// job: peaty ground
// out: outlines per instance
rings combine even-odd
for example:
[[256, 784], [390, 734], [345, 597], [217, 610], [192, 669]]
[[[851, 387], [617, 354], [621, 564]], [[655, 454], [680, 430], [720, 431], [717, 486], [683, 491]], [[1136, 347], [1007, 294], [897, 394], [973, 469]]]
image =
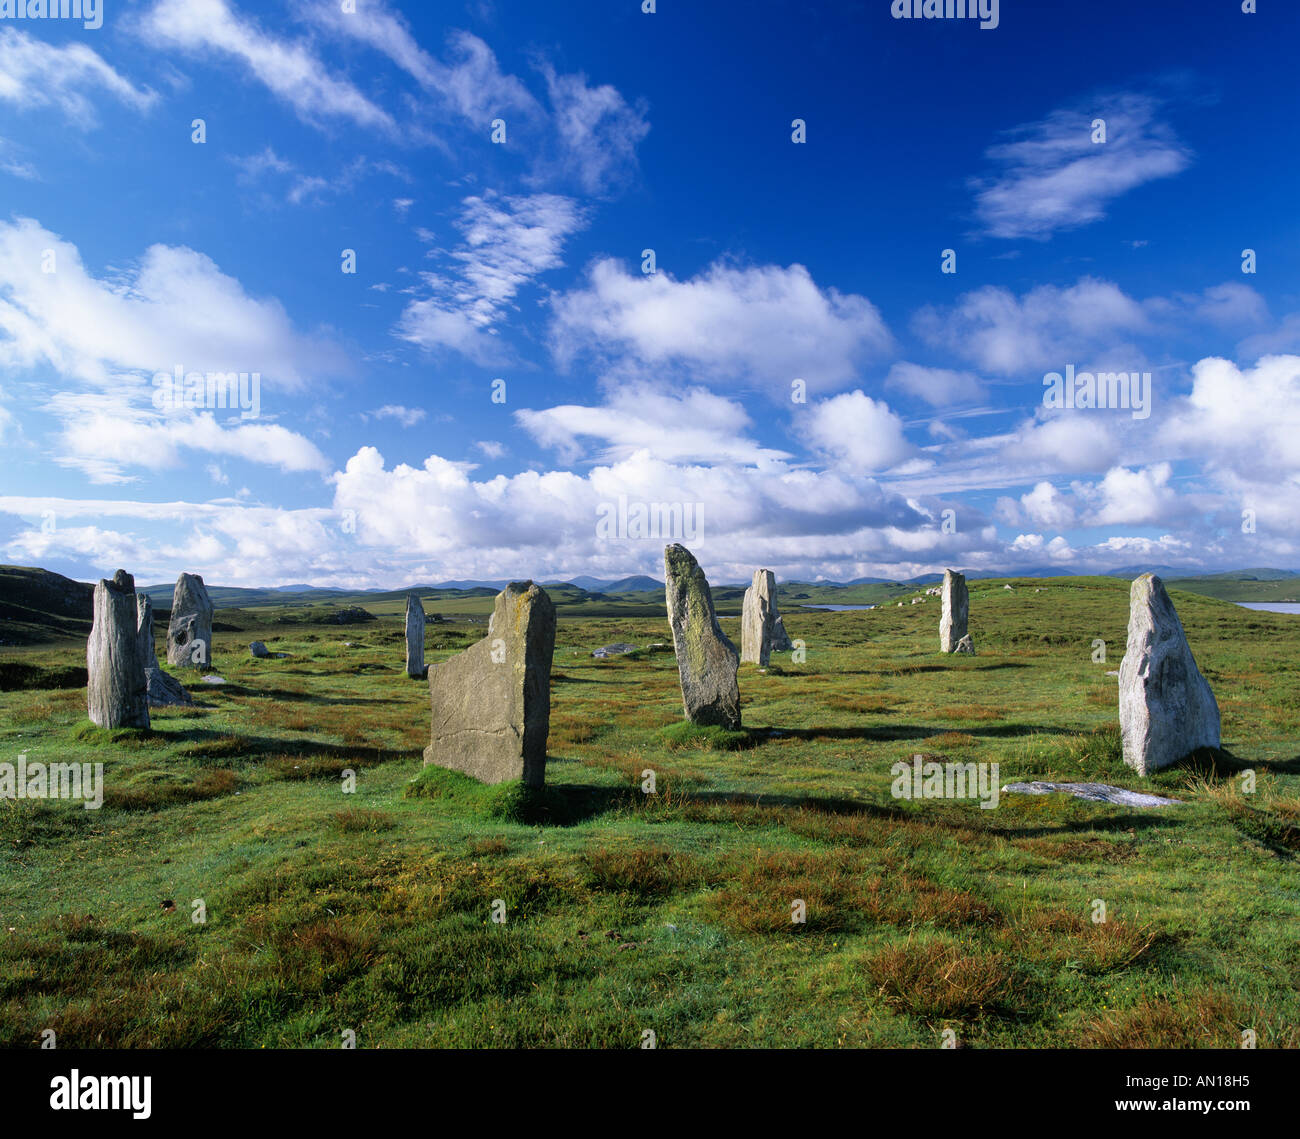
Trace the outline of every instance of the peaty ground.
[[[52, 1028], [61, 1046], [337, 1047], [349, 1029], [360, 1046], [638, 1046], [651, 1030], [660, 1046], [936, 1046], [949, 1028], [962, 1046], [1237, 1046], [1248, 1028], [1263, 1046], [1300, 1046], [1300, 669], [1300, 619], [1174, 593], [1196, 657], [1220, 701], [1226, 752], [1141, 780], [1121, 764], [1114, 676], [1124, 649], [1128, 583], [1103, 579], [972, 583], [973, 659], [938, 654], [939, 599], [864, 612], [786, 614], [788, 632], [807, 646], [803, 664], [779, 653], [767, 673], [743, 666], [744, 733], [684, 731], [673, 655], [662, 650], [598, 662], [588, 653], [604, 643], [669, 641], [663, 617], [562, 619], [556, 640], [547, 793], [534, 797], [420, 765], [429, 719], [426, 684], [405, 677], [399, 615], [364, 625], [278, 624], [276, 610], [241, 612], [242, 631], [215, 636], [220, 688], [190, 681], [196, 708], [156, 711], [151, 733], [105, 733], [88, 726], [82, 688], [0, 691], [0, 760], [103, 762], [107, 792], [99, 812], [62, 802], [0, 801], [0, 1047], [33, 1046]], [[913, 756], [1000, 764], [1000, 780], [1097, 780], [1174, 795], [1189, 805], [1150, 812], [1053, 797], [1004, 796], [998, 806], [892, 798], [890, 766]], [[83, 644], [5, 651], [30, 684], [84, 660]], [[437, 663], [485, 632], [459, 621], [429, 628], [428, 660]], [[288, 657], [254, 661], [246, 647], [255, 638]], [[1106, 642], [1107, 662], [1092, 662], [1096, 638]]]

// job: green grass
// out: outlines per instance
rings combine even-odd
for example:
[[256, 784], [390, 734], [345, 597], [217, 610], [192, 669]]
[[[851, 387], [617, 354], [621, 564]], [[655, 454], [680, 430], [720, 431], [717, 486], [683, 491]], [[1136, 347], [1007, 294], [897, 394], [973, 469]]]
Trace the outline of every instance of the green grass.
[[[99, 812], [64, 802], [0, 801], [0, 1046], [35, 1046], [50, 1027], [62, 1046], [335, 1047], [350, 1028], [361, 1046], [637, 1046], [648, 1028], [663, 1046], [937, 1046], [946, 1027], [969, 1047], [1235, 1046], [1246, 1027], [1267, 1047], [1300, 1045], [1297, 857], [1300, 853], [1300, 620], [1174, 592], [1191, 644], [1221, 704], [1225, 752], [1140, 780], [1120, 760], [1114, 670], [1123, 654], [1128, 582], [1105, 579], [971, 583], [975, 658], [938, 654], [938, 599], [857, 613], [787, 612], [789, 634], [807, 645], [803, 664], [779, 653], [766, 673], [742, 666], [743, 731], [685, 726], [671, 652], [594, 661], [590, 649], [619, 640], [645, 645], [670, 639], [664, 619], [631, 614], [560, 620], [554, 664], [547, 788], [485, 787], [455, 772], [420, 766], [429, 720], [426, 685], [403, 675], [400, 612], [360, 626], [277, 624], [273, 612], [243, 611], [240, 632], [215, 635], [214, 663], [226, 686], [188, 682], [196, 707], [156, 711], [150, 733], [104, 732], [88, 726], [80, 687], [0, 690], [0, 758], [105, 763], [106, 802]], [[1000, 764], [1000, 779], [1100, 780], [1186, 799], [1181, 809], [1141, 812], [1058, 797], [1003, 796], [1000, 806], [892, 799], [890, 765], [917, 755]], [[3, 651], [25, 683], [64, 684], [85, 646], [72, 642]], [[484, 629], [459, 621], [428, 629], [433, 663], [476, 640]], [[246, 647], [256, 638], [286, 658], [254, 661]], [[1107, 662], [1092, 663], [1096, 638], [1107, 642]], [[1096, 899], [1106, 902], [1106, 923], [1091, 921]]]

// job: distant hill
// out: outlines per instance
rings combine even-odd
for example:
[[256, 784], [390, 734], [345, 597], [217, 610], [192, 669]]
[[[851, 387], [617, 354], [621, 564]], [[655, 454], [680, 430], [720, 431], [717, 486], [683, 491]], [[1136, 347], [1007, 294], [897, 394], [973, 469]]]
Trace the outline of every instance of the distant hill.
[[[210, 596], [227, 623], [215, 622], [217, 631], [237, 631], [243, 618], [238, 610], [276, 609], [290, 622], [321, 619], [323, 612], [346, 607], [374, 607], [377, 615], [386, 617], [403, 612], [407, 594], [414, 592], [433, 610], [452, 614], [481, 614], [507, 581], [467, 579], [393, 590], [324, 588], [307, 586], [237, 587], [207, 585]], [[37, 567], [0, 566], [0, 647], [88, 637], [92, 619], [93, 586]], [[589, 577], [544, 584], [563, 616], [659, 615], [664, 612], [664, 584], [651, 576], [635, 575], [606, 581]], [[1232, 602], [1300, 602], [1300, 574], [1288, 570], [1258, 568], [1183, 577], [1172, 566], [1149, 567], [1179, 590]], [[781, 606], [827, 604], [876, 605], [899, 599], [942, 580], [935, 572], [900, 581], [861, 577], [850, 582], [779, 582], [778, 595]], [[712, 585], [714, 600], [723, 616], [737, 615], [748, 582]], [[1078, 577], [1053, 566], [1014, 573], [979, 571], [966, 574], [970, 579]], [[153, 599], [156, 622], [167, 622], [174, 586], [167, 583], [137, 587]], [[1148, 568], [1130, 565], [1099, 576], [1132, 579]]]
[[93, 586], [73, 580], [47, 570], [32, 567], [0, 566], [0, 643], [10, 645], [39, 643], [64, 637], [89, 637], [93, 618]]
[[[638, 592], [659, 591], [665, 588], [664, 583], [648, 576], [640, 575], [625, 578], [613, 581], [602, 587], [602, 592], [609, 593]], [[573, 584], [579, 584], [576, 580]]]

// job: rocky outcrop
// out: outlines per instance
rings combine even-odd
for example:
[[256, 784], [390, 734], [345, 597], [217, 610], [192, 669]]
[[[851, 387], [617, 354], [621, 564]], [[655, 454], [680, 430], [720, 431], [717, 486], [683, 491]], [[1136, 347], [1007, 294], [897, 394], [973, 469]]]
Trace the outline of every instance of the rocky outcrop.
[[695, 724], [740, 728], [741, 710], [737, 676], [739, 657], [735, 647], [723, 633], [717, 620], [708, 583], [694, 556], [684, 546], [673, 544], [665, 548], [665, 587], [667, 607], [679, 672], [685, 717]]
[[1119, 712], [1125, 763], [1143, 775], [1176, 763], [1198, 749], [1220, 747], [1220, 718], [1217, 703], [1206, 679], [1199, 673], [1179, 618], [1160, 578], [1147, 572], [1132, 582], [1126, 652], [1119, 669]]
[[[946, 569], [941, 588], [942, 605], [940, 627], [941, 651], [947, 653], [958, 651], [958, 646], [967, 636], [969, 597], [964, 575]], [[970, 648], [961, 650], [973, 653], [973, 643]]]
[[405, 626], [406, 654], [406, 669], [408, 676], [418, 678], [425, 676], [424, 649], [426, 619], [421, 601], [415, 594], [408, 594], [407, 599]]
[[201, 576], [182, 572], [175, 587], [167, 636], [167, 660], [172, 667], [193, 668], [206, 668], [211, 666], [213, 606]]
[[489, 784], [517, 780], [536, 788], [544, 784], [549, 717], [550, 677], [555, 635], [555, 609], [547, 593], [533, 582], [512, 583], [497, 596], [486, 637], [464, 651], [428, 669], [431, 706], [431, 736], [423, 762], [457, 770]]
[[87, 643], [87, 702], [89, 719], [96, 725], [106, 728], [150, 728], [145, 671], [137, 625], [137, 603], [132, 576], [119, 568], [112, 580], [100, 580], [93, 589], [93, 627]]
[[139, 642], [139, 651], [145, 670], [147, 702], [150, 707], [185, 706], [194, 704], [192, 697], [180, 682], [162, 669], [156, 657], [154, 633], [152, 602], [148, 594], [138, 593], [137, 598], [137, 634]]

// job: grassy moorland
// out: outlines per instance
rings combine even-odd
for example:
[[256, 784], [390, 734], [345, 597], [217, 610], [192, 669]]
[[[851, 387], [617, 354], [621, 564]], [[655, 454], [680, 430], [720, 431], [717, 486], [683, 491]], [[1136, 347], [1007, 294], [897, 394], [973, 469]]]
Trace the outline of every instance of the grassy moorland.
[[[743, 665], [744, 733], [684, 731], [672, 652], [594, 661], [588, 652], [603, 643], [668, 641], [663, 616], [561, 618], [554, 666], [547, 792], [538, 798], [419, 765], [428, 723], [425, 685], [404, 676], [398, 612], [364, 625], [276, 624], [276, 610], [239, 613], [240, 631], [216, 634], [214, 656], [224, 687], [191, 682], [196, 708], [156, 711], [151, 733], [105, 733], [87, 725], [83, 689], [62, 687], [85, 647], [77, 641], [2, 652], [27, 687], [0, 693], [0, 759], [104, 762], [107, 794], [99, 812], [62, 802], [0, 801], [0, 1046], [34, 1046], [52, 1028], [62, 1046], [336, 1047], [348, 1029], [362, 1046], [637, 1046], [650, 1029], [661, 1046], [936, 1046], [949, 1027], [963, 1046], [1236, 1046], [1249, 1027], [1262, 1047], [1300, 1046], [1300, 620], [1174, 592], [1195, 653], [1221, 704], [1226, 752], [1140, 781], [1120, 762], [1114, 670], [1123, 654], [1128, 582], [1085, 578], [972, 584], [973, 659], [937, 654], [938, 599], [855, 613], [786, 612], [787, 629], [807, 646], [803, 664], [780, 654], [766, 673]], [[915, 755], [1000, 764], [1000, 781], [1049, 777], [1143, 786], [1187, 800], [1185, 807], [1148, 812], [1053, 797], [1004, 796], [999, 805], [892, 799], [890, 765]], [[431, 625], [428, 658], [437, 662], [483, 635], [482, 625]], [[254, 661], [246, 647], [254, 638], [288, 657]], [[1092, 663], [1094, 638], [1107, 642], [1108, 663]], [[789, 920], [794, 899], [807, 903], [806, 923]], [[640, 791], [645, 770], [655, 771], [657, 794]], [[505, 923], [491, 921], [493, 899], [505, 901]], [[1241, 768], [1255, 771], [1255, 792], [1244, 793]], [[196, 898], [206, 906], [206, 924], [190, 920]], [[1107, 921], [1092, 922], [1095, 899], [1106, 902]], [[356, 771], [356, 792], [342, 792], [344, 771]]]

